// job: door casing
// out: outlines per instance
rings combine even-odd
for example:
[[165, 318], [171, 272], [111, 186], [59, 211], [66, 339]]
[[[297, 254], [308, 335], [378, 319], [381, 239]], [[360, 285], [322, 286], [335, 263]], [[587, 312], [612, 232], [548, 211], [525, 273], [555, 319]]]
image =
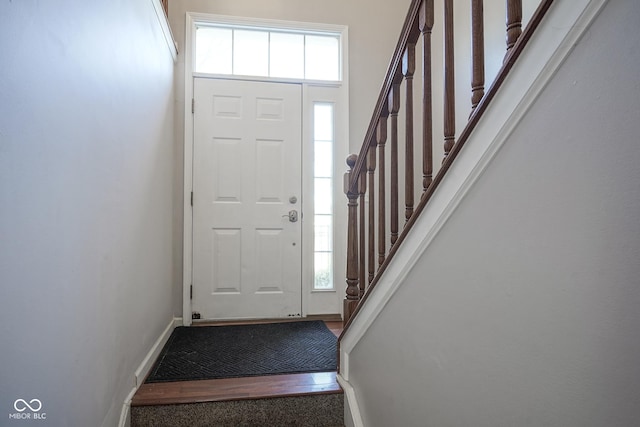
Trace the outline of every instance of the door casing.
[[[302, 302], [302, 317], [312, 314], [333, 314], [342, 312], [342, 301], [344, 297], [344, 279], [346, 267], [346, 229], [347, 221], [346, 202], [342, 186], [342, 176], [346, 169], [345, 160], [349, 152], [349, 103], [348, 30], [346, 26], [337, 25], [252, 18], [243, 18], [201, 13], [186, 12], [186, 23], [184, 85], [184, 169], [182, 282], [183, 286], [182, 324], [188, 327], [192, 323], [191, 296], [193, 247], [192, 234], [193, 229], [191, 199], [193, 170], [193, 123], [192, 106], [194, 77], [205, 77], [241, 80], [272, 81], [298, 83], [302, 84], [303, 128], [303, 171], [311, 171], [313, 165], [311, 112], [315, 102], [327, 102], [335, 105], [334, 185], [334, 291], [316, 291], [303, 285]], [[277, 28], [340, 32], [342, 41], [341, 54], [342, 80], [338, 82], [309, 81], [293, 79], [247, 78], [239, 76], [217, 75], [195, 73], [193, 67], [194, 53], [195, 27], [196, 23], [221, 23], [254, 26], [266, 26]], [[302, 277], [303, 283], [313, 283], [313, 252], [312, 239], [303, 239], [303, 268]], [[308, 173], [303, 175], [303, 194], [313, 194], [313, 180]], [[313, 199], [307, 196], [302, 207], [302, 212], [313, 212]], [[313, 234], [312, 221], [306, 221], [303, 225], [302, 236]]]

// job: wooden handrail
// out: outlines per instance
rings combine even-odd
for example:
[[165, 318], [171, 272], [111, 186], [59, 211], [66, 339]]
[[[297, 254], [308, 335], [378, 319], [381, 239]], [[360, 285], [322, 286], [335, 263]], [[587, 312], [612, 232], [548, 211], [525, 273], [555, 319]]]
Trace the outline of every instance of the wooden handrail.
[[[471, 108], [469, 119], [456, 142], [455, 138], [454, 69], [453, 46], [453, 0], [442, 0], [444, 8], [444, 124], [444, 158], [441, 167], [432, 180], [433, 160], [432, 147], [433, 135], [431, 53], [431, 34], [434, 27], [434, 0], [413, 0], [392, 58], [359, 155], [351, 155], [347, 162], [350, 169], [345, 176], [345, 192], [349, 200], [347, 279], [347, 289], [344, 308], [345, 332], [377, 283], [459, 153], [528, 41], [554, 0], [542, 0], [524, 31], [520, 32], [522, 17], [521, 0], [506, 0], [507, 48], [503, 64], [490, 88], [484, 93], [484, 61], [483, 0], [471, 0], [472, 22], [472, 75], [470, 84]], [[413, 168], [413, 75], [416, 63], [415, 47], [422, 35], [422, 42], [422, 187], [422, 198], [414, 208], [413, 204], [414, 185]], [[401, 106], [401, 88], [404, 83], [405, 89], [405, 216], [406, 224], [402, 230], [398, 230], [398, 116]], [[389, 183], [386, 172], [386, 144], [388, 136], [388, 118], [390, 118], [390, 142], [391, 150]], [[390, 231], [388, 236], [386, 228], [388, 208], [390, 215]], [[386, 205], [388, 187], [390, 191], [390, 207]], [[391, 244], [387, 253], [387, 237]], [[365, 198], [369, 203], [365, 209]]]
[[[392, 84], [397, 80], [397, 72], [401, 68], [402, 60], [406, 46], [409, 41], [416, 42], [419, 36], [419, 32], [414, 25], [419, 9], [423, 0], [412, 0], [407, 17], [406, 18], [397, 44], [385, 77], [383, 81], [383, 85], [374, 109], [372, 122], [371, 120], [364, 139], [365, 143], [362, 147], [358, 156], [358, 159], [353, 169], [354, 176], [359, 176], [365, 167], [368, 149], [368, 144], [374, 141], [378, 128], [377, 118], [381, 116], [383, 111], [387, 111], [388, 97]], [[355, 179], [349, 184], [352, 188], [357, 185]]]

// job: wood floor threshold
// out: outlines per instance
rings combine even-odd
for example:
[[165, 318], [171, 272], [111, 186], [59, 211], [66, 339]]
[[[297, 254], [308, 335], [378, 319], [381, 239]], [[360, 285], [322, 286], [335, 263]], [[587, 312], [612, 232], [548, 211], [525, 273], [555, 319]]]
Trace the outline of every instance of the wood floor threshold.
[[336, 372], [322, 372], [320, 373], [309, 373], [221, 379], [160, 383], [146, 383], [141, 386], [132, 400], [131, 406], [139, 406], [162, 405], [257, 399], [279, 397], [302, 396], [314, 394], [333, 394], [344, 393], [336, 379]]
[[271, 319], [267, 318], [266, 319], [224, 320], [196, 320], [192, 321], [192, 326], [220, 326], [243, 325], [255, 324], [276, 323], [296, 322], [305, 321], [311, 321], [320, 320], [326, 323], [342, 323], [341, 315], [337, 314], [329, 314], [327, 315], [312, 315], [302, 318], [275, 318]]
[[301, 321], [323, 320], [328, 329], [338, 337], [339, 337], [343, 329], [343, 324], [342, 320], [332, 320], [308, 318], [302, 319], [293, 319], [295, 320], [283, 319], [270, 320], [266, 319], [262, 320], [238, 321], [206, 321], [194, 323], [191, 325], [195, 327], [218, 326], [224, 326], [245, 325], [256, 324], [277, 323], [281, 323]]

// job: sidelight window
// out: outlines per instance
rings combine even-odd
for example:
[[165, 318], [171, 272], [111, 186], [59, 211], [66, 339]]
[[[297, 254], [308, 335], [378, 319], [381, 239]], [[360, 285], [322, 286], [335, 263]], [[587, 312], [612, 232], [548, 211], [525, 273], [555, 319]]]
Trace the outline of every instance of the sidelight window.
[[334, 135], [334, 105], [329, 103], [314, 103], [313, 114], [314, 176], [314, 290], [325, 290], [334, 288], [333, 277], [333, 165]]

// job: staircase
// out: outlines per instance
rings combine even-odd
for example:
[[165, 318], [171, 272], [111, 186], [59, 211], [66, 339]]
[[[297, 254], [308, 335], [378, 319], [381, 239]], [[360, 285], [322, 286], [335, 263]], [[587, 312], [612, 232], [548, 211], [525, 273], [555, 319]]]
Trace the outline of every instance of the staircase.
[[[308, 373], [176, 382], [143, 383], [131, 401], [131, 427], [228, 426], [305, 426], [334, 427], [343, 426], [344, 412], [344, 393], [336, 379], [336, 372]], [[342, 322], [336, 319], [324, 320], [328, 328], [337, 336], [342, 330]]]
[[[458, 156], [553, 2], [549, 0], [526, 2], [538, 5], [523, 32], [523, 0], [507, 0], [500, 5], [506, 16], [505, 44], [485, 46], [485, 19], [495, 25], [495, 20], [485, 17], [485, 6], [482, 0], [463, 1], [449, 0], [414, 0], [411, 4], [359, 154], [352, 154], [346, 160], [349, 170], [344, 177], [344, 190], [348, 200], [348, 237], [346, 281], [347, 285], [343, 308], [345, 328], [375, 287]], [[502, 62], [489, 89], [485, 94], [486, 58], [502, 58]], [[468, 96], [460, 96], [459, 82], [462, 73], [456, 72], [460, 67], [469, 68]], [[470, 3], [469, 28], [458, 24], [465, 16], [455, 8]], [[414, 75], [419, 68], [422, 76], [418, 83], [418, 108], [414, 104]], [[457, 39], [466, 36], [470, 39], [470, 51], [461, 51]], [[495, 16], [497, 1], [486, 4], [490, 16]], [[442, 106], [433, 100], [435, 92], [442, 93]], [[441, 56], [434, 54], [434, 46], [443, 45]], [[456, 131], [456, 122], [466, 121], [462, 131]], [[443, 143], [439, 148], [434, 143], [440, 132]], [[436, 123], [435, 117], [442, 117], [442, 123]], [[435, 79], [442, 79], [442, 87]], [[498, 68], [489, 62], [491, 68]]]
[[[490, 32], [482, 8], [498, 2], [414, 0], [392, 60], [361, 150], [347, 159], [349, 169], [344, 180], [349, 216], [344, 330], [340, 338], [339, 381], [345, 391], [345, 425], [372, 427], [393, 425], [528, 426], [632, 426], [640, 415], [636, 401], [640, 384], [636, 361], [640, 352], [637, 339], [638, 274], [640, 190], [639, 104], [637, 71], [640, 63], [636, 26], [640, 3], [603, 0], [541, 1], [523, 29], [521, 2], [506, 2], [507, 29], [504, 62], [488, 90], [484, 92], [484, 36]], [[457, 58], [460, 25], [456, 19], [461, 5], [471, 9], [470, 51]], [[458, 78], [464, 57], [470, 59], [468, 80]], [[416, 93], [414, 74], [421, 75]]]
[[343, 427], [344, 409], [343, 404], [344, 398], [341, 392], [331, 394], [314, 394], [301, 396], [275, 397], [256, 399], [228, 400], [224, 401], [166, 405], [142, 406], [131, 406], [131, 427], [168, 427], [227, 426], [231, 427], [240, 426], [261, 426], [265, 427], [296, 426]]
[[[344, 328], [339, 339], [339, 372], [321, 392], [251, 394], [259, 385], [246, 382], [247, 389], [232, 386], [226, 396], [198, 397], [199, 390], [174, 401], [164, 399], [162, 390], [156, 390], [156, 400], [133, 399], [131, 426], [253, 425], [257, 426], [518, 425], [597, 425], [598, 415], [579, 417], [583, 423], [566, 424], [575, 414], [560, 413], [560, 406], [580, 406], [575, 402], [554, 404], [553, 398], [565, 392], [580, 394], [570, 386], [598, 363], [595, 342], [605, 336], [588, 336], [573, 349], [565, 343], [581, 339], [582, 330], [570, 327], [572, 310], [594, 311], [594, 302], [584, 299], [572, 281], [553, 286], [553, 271], [576, 275], [580, 267], [564, 270], [543, 256], [551, 247], [565, 244], [557, 235], [578, 239], [560, 211], [555, 222], [541, 228], [539, 219], [558, 205], [577, 216], [582, 213], [554, 195], [553, 183], [543, 188], [538, 182], [556, 174], [553, 182], [579, 192], [581, 188], [567, 184], [561, 167], [554, 169], [554, 155], [569, 165], [575, 158], [590, 166], [601, 162], [622, 175], [624, 158], [593, 147], [573, 157], [547, 143], [559, 134], [569, 146], [572, 135], [555, 124], [555, 134], [544, 133], [546, 122], [556, 122], [537, 104], [573, 50], [609, 1], [605, 0], [536, 0], [533, 12], [524, 19], [522, 0], [506, 0], [502, 7], [507, 20], [503, 46], [485, 45], [485, 35], [491, 34], [485, 13], [498, 3], [479, 0], [413, 0], [360, 151], [348, 157], [344, 188], [348, 201], [348, 237]], [[540, 117], [536, 130], [547, 150], [543, 161], [532, 143], [522, 148], [526, 133], [517, 134], [525, 119]], [[582, 371], [569, 376], [567, 389], [552, 382], [582, 358]], [[526, 259], [529, 251], [539, 258], [545, 280], [531, 281], [541, 272]], [[550, 194], [544, 209], [527, 203], [531, 195]], [[470, 9], [468, 27], [460, 26], [457, 8], [463, 4]], [[632, 11], [617, 17], [631, 34]], [[467, 89], [460, 88], [459, 69], [469, 69]], [[565, 348], [573, 358], [569, 363], [554, 353], [554, 347]], [[582, 163], [577, 162], [571, 171], [588, 182]], [[468, 34], [469, 50], [460, 51], [460, 37]], [[536, 175], [533, 161], [546, 165], [545, 174]], [[569, 302], [564, 301], [563, 288], [574, 289]], [[628, 119], [617, 128], [634, 127], [634, 119]], [[626, 184], [617, 197], [636, 190]], [[585, 390], [599, 380], [593, 377], [582, 385]], [[499, 66], [484, 62], [499, 55]], [[617, 241], [626, 241], [624, 232], [617, 233]], [[565, 328], [554, 341], [546, 339]], [[621, 43], [630, 52], [634, 43]], [[598, 111], [592, 122], [607, 113]], [[625, 139], [628, 153], [635, 150]], [[531, 359], [545, 360], [539, 367]], [[620, 8], [639, 10], [628, 4]], [[557, 114], [572, 108], [567, 104]], [[596, 255], [588, 261], [599, 264]], [[544, 295], [554, 295], [552, 303]]]

